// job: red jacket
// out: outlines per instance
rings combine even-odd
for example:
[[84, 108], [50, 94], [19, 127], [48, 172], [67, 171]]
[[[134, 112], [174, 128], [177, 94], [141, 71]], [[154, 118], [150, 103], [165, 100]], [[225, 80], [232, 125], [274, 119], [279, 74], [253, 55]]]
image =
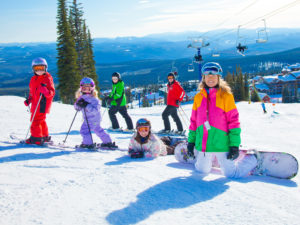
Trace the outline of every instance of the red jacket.
[[184, 97], [185, 93], [184, 89], [183, 89], [178, 81], [174, 80], [172, 84], [170, 86], [169, 82], [167, 86], [168, 87], [167, 104], [167, 105], [171, 105], [177, 107], [179, 107], [180, 106], [176, 104], [176, 100], [182, 101]]
[[29, 100], [31, 103], [31, 111], [33, 114], [35, 110], [41, 94], [39, 88], [43, 85], [41, 84], [45, 84], [49, 92], [46, 96], [42, 93], [42, 98], [40, 102], [39, 107], [37, 112], [44, 113], [49, 113], [54, 95], [55, 95], [55, 89], [52, 76], [47, 72], [43, 75], [34, 75], [31, 79], [29, 85], [29, 90], [30, 88], [29, 95]]

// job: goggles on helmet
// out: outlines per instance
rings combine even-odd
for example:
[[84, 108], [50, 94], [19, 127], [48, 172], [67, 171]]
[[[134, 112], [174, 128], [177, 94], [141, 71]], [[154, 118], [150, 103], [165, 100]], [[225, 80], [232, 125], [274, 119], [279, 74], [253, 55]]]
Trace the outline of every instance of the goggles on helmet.
[[43, 65], [35, 65], [37, 66], [33, 66], [33, 70], [36, 71], [45, 71], [46, 67]]
[[211, 67], [204, 67], [202, 70], [202, 74], [205, 75], [222, 75], [222, 71], [218, 68], [213, 66]]

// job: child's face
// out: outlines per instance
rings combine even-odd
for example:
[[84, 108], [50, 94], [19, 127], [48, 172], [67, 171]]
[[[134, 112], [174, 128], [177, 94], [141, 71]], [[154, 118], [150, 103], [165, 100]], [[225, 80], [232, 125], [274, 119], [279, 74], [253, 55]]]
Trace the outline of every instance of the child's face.
[[92, 89], [91, 85], [87, 84], [84, 84], [81, 88], [82, 92], [85, 93], [91, 93]]
[[140, 127], [139, 126], [138, 131], [141, 137], [145, 137], [148, 136], [150, 129], [147, 125], [146, 127]]
[[213, 75], [209, 74], [211, 75], [205, 75], [204, 80], [207, 86], [211, 88], [216, 86], [218, 83], [219, 78], [218, 75]]
[[119, 79], [116, 77], [112, 77], [112, 79], [113, 83], [117, 83]]
[[35, 74], [40, 75], [44, 75], [46, 71], [45, 70], [45, 66], [43, 66], [37, 65], [39, 66], [35, 66], [33, 67]]

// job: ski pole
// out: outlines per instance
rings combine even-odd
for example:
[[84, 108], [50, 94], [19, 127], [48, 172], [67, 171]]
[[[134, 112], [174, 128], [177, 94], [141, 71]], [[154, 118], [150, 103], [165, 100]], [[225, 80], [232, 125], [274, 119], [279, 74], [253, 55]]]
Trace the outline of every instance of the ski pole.
[[179, 115], [182, 119], [186, 127], [188, 128], [188, 126], [186, 122], [184, 116], [183, 118], [182, 114], [180, 110], [177, 111], [179, 111]]
[[63, 140], [63, 145], [64, 145], [66, 141], [72, 126], [74, 121], [76, 117], [78, 112], [79, 112], [79, 110], [77, 111], [76, 109], [76, 112], [71, 124], [68, 131], [64, 141]]
[[107, 102], [108, 101], [104, 100], [105, 101], [105, 105], [106, 105], [105, 109], [102, 115], [101, 116], [102, 120], [105, 114], [105, 112], [106, 112], [108, 107], [107, 106]]
[[87, 124], [89, 131], [92, 142], [92, 144], [94, 144], [93, 140], [92, 135], [89, 124], [86, 114], [86, 111], [84, 107], [84, 112]]
[[190, 120], [189, 118], [181, 106], [179, 106], [182, 111], [186, 117], [187, 121], [191, 121]]
[[42, 93], [41, 93], [36, 107], [34, 113], [30, 122], [30, 125], [27, 132], [25, 139], [26, 140], [30, 129], [36, 114], [38, 108], [42, 97]]

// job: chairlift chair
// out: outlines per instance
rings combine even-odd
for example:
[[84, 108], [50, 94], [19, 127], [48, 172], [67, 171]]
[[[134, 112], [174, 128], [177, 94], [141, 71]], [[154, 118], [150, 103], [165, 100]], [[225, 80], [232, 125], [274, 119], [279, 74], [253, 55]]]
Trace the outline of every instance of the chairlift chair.
[[257, 31], [257, 36], [258, 34], [256, 41], [256, 43], [266, 43], [268, 40], [268, 35], [266, 26], [266, 22], [265, 19], [263, 19], [264, 23], [264, 27], [258, 30]]
[[193, 62], [189, 64], [188, 67], [188, 72], [194, 72], [194, 67]]

